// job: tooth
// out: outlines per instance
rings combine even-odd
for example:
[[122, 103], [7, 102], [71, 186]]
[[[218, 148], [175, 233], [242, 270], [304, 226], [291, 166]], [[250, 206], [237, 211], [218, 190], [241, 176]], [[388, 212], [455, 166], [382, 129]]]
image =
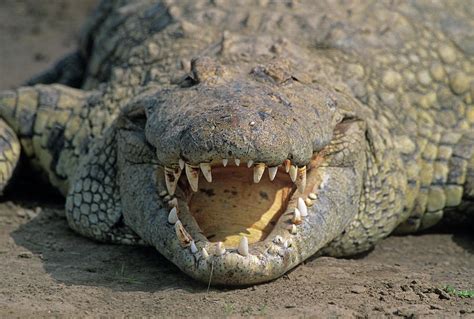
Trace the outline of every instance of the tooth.
[[297, 188], [301, 194], [302, 193], [303, 193], [305, 189], [306, 185], [306, 166], [304, 166], [302, 167], [297, 169], [297, 173], [296, 182]]
[[171, 196], [170, 195], [166, 195], [163, 199], [166, 203], [167, 202], [171, 200]]
[[311, 200], [316, 200], [317, 199], [317, 195], [314, 193], [309, 193], [308, 196]]
[[216, 248], [216, 254], [219, 255], [223, 255], [225, 252], [226, 251], [223, 243], [222, 242], [218, 242]]
[[190, 249], [193, 254], [197, 253], [198, 251], [198, 250], [195, 244], [194, 240], [192, 240], [190, 245]]
[[300, 197], [299, 199], [298, 197], [297, 207], [300, 212], [302, 217], [306, 217], [308, 214], [307, 206], [306, 205], [303, 199]]
[[288, 227], [288, 231], [289, 230], [291, 234], [295, 234], [297, 233], [297, 229], [296, 225], [292, 224]]
[[240, 166], [240, 159], [236, 159], [238, 158], [234, 159], [236, 166]]
[[210, 163], [200, 163], [200, 167], [203, 174], [206, 180], [210, 183], [212, 182], [211, 166]]
[[285, 168], [285, 172], [288, 173], [290, 169], [291, 163], [291, 161], [287, 159], [286, 159], [283, 164]]
[[204, 248], [202, 248], [201, 253], [203, 258], [206, 259], [210, 256], [209, 255], [206, 249]]
[[178, 202], [177, 198], [175, 198], [171, 199], [169, 202], [168, 200], [168, 205], [171, 207], [176, 207], [178, 206]]
[[238, 247], [238, 251], [240, 255], [244, 256], [248, 256], [249, 252], [248, 241], [247, 237], [243, 236], [242, 236]]
[[166, 186], [168, 191], [169, 195], [174, 195], [179, 178], [181, 174], [181, 170], [179, 167], [173, 168], [165, 167], [164, 169]]
[[188, 233], [183, 226], [181, 222], [182, 221], [177, 220], [175, 224], [175, 231], [179, 241], [182, 247], [184, 247], [189, 246], [192, 240], [191, 236]]
[[198, 189], [199, 169], [198, 167], [189, 165], [190, 164], [185, 164], [185, 169], [187, 178], [192, 190], [197, 193]]
[[289, 174], [292, 181], [295, 182], [297, 177], [297, 166], [293, 165], [291, 165], [289, 170]]
[[280, 236], [278, 235], [274, 238], [273, 242], [277, 244], [281, 244], [283, 242], [283, 238]]
[[247, 163], [247, 167], [250, 168], [253, 164], [253, 160], [249, 160]]
[[273, 181], [276, 175], [278, 168], [279, 167], [269, 167], [268, 169], [269, 173], [269, 177], [271, 181]]
[[297, 208], [295, 208], [294, 215], [292, 219], [292, 223], [296, 225], [297, 225], [301, 224], [302, 220], [301, 217], [301, 213], [299, 209]]
[[223, 166], [224, 167], [226, 167], [228, 163], [228, 159], [224, 159], [222, 160]]
[[159, 195], [161, 197], [163, 197], [167, 195], [168, 193], [168, 192], [164, 190], [160, 192]]
[[181, 159], [179, 159], [179, 166], [181, 169], [182, 170], [183, 170], [185, 166], [185, 162]]
[[168, 222], [171, 224], [176, 224], [178, 220], [177, 209], [178, 208], [174, 207], [170, 210], [168, 218]]
[[263, 175], [265, 168], [265, 164], [261, 163], [259, 163], [254, 166], [254, 176], [253, 174], [254, 183], [258, 183], [261, 179]]
[[284, 242], [283, 246], [284, 248], [288, 248], [291, 247], [293, 242], [291, 238], [290, 239]]
[[305, 201], [306, 206], [308, 207], [312, 207], [314, 203], [313, 202], [310, 198], [306, 198]]

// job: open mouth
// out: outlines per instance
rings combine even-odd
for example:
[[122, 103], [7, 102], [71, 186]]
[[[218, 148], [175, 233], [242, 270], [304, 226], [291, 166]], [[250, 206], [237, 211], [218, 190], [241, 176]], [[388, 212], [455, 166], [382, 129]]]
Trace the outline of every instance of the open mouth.
[[169, 209], [168, 223], [175, 225], [176, 234], [183, 247], [189, 247], [192, 253], [198, 253], [204, 258], [210, 254], [221, 255], [227, 252], [235, 253], [245, 256], [251, 254], [252, 247], [257, 249], [268, 241], [281, 241], [282, 236], [277, 235], [283, 231], [296, 234], [297, 228], [308, 214], [308, 206], [312, 206], [316, 199], [315, 186], [319, 185], [318, 180], [319, 175], [312, 173], [321, 162], [323, 155], [315, 153], [309, 165], [300, 167], [291, 164], [290, 160], [284, 161], [280, 166], [268, 167], [263, 163], [256, 163], [252, 161], [228, 160], [218, 160], [194, 166], [180, 160], [179, 165], [173, 168], [165, 167], [164, 172], [166, 190], [161, 191], [160, 195], [168, 203]]
[[[245, 285], [265, 282], [280, 276], [320, 250], [343, 232], [358, 211], [366, 154], [354, 151], [366, 146], [364, 123], [348, 120], [337, 125], [330, 143], [313, 153], [304, 166], [291, 159], [282, 160], [279, 165], [241, 158], [223, 158], [218, 155], [212, 160], [199, 163], [181, 160], [165, 165], [136, 162], [133, 156], [122, 161], [120, 194], [122, 199], [125, 222], [147, 243], [154, 246], [161, 254], [190, 276], [204, 282], [215, 284]], [[126, 151], [134, 135], [124, 130], [121, 147]], [[128, 150], [125, 154], [142, 154], [142, 148]], [[153, 151], [150, 147], [146, 158], [153, 158]]]

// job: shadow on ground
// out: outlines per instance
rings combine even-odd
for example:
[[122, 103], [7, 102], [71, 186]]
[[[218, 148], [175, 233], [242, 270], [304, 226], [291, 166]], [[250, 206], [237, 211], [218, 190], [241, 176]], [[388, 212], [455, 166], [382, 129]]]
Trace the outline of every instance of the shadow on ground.
[[25, 248], [41, 257], [45, 271], [58, 281], [70, 285], [80, 285], [103, 286], [116, 290], [145, 291], [157, 291], [169, 289], [183, 289], [191, 291], [199, 291], [206, 288], [188, 277], [158, 253], [151, 247], [124, 246], [98, 243], [83, 237], [70, 230], [64, 217], [59, 217], [63, 210], [58, 206], [44, 208], [34, 219], [22, 225], [11, 234], [16, 244]]
[[124, 246], [100, 243], [81, 236], [70, 229], [64, 216], [64, 198], [49, 184], [43, 181], [39, 175], [24, 165], [17, 173], [11, 184], [6, 190], [4, 198], [18, 204], [23, 207], [33, 208], [38, 206], [42, 207], [41, 211], [32, 219], [21, 225], [11, 234], [16, 244], [25, 248], [35, 254], [41, 256], [45, 271], [55, 279], [69, 285], [85, 285], [104, 286], [114, 289], [125, 289], [147, 291], [157, 291], [170, 288], [185, 289], [198, 289], [202, 288], [183, 274], [173, 265], [151, 247]]

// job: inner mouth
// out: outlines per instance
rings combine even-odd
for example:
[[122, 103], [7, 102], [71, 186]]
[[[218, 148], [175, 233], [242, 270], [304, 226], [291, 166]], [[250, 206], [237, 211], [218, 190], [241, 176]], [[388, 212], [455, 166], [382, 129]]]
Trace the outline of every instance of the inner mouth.
[[[314, 190], [315, 180], [308, 175], [311, 187], [307, 187], [307, 173], [319, 163], [322, 156], [315, 153], [308, 166], [298, 167], [286, 159], [281, 165], [270, 167], [263, 163], [255, 163], [251, 160], [242, 163], [237, 159], [230, 161], [226, 159], [192, 165], [180, 160], [176, 167], [164, 167], [165, 183], [167, 190], [160, 193], [170, 208], [168, 222], [175, 225], [177, 235], [183, 247], [191, 246], [191, 250], [197, 251], [196, 240], [217, 244], [215, 254], [225, 253], [225, 249], [235, 249], [245, 255], [250, 245], [262, 242], [277, 228], [284, 228], [292, 234], [296, 233], [296, 228], [307, 214], [307, 207], [312, 205], [315, 198]], [[192, 236], [187, 232], [191, 230]]]
[[199, 188], [196, 193], [191, 190], [185, 176], [181, 176], [180, 187], [188, 187], [187, 192], [189, 211], [196, 221], [204, 236], [211, 242], [223, 242], [226, 248], [237, 247], [242, 237], [247, 237], [249, 245], [264, 240], [275, 226], [277, 221], [286, 210], [290, 198], [296, 188], [289, 175], [282, 168], [278, 169], [272, 182], [269, 176], [263, 176], [258, 183], [254, 183], [254, 175], [253, 170], [243, 166], [230, 165], [226, 167], [220, 165], [212, 167], [212, 183], [204, 179], [199, 181]]

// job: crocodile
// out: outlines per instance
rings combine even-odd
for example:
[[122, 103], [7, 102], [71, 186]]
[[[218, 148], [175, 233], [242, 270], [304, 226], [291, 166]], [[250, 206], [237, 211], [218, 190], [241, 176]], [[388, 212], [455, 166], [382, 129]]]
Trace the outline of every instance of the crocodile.
[[473, 217], [474, 181], [474, 1], [280, 1], [112, 0], [101, 2], [86, 23], [77, 50], [22, 87], [0, 92], [0, 191], [6, 187], [21, 157], [44, 175], [66, 198], [65, 213], [69, 226], [78, 233], [101, 242], [152, 246], [189, 276], [213, 285], [250, 285], [276, 279], [308, 259], [323, 255], [342, 257], [366, 252], [387, 235], [419, 232], [447, 219], [466, 224]]

